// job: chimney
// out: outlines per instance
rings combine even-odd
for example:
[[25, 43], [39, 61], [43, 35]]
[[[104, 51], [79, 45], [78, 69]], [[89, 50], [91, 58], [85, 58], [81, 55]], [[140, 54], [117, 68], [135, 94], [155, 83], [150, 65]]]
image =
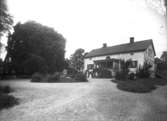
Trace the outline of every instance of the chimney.
[[130, 44], [134, 43], [134, 37], [130, 37]]
[[107, 44], [105, 43], [103, 43], [103, 48], [106, 48], [107, 46]]

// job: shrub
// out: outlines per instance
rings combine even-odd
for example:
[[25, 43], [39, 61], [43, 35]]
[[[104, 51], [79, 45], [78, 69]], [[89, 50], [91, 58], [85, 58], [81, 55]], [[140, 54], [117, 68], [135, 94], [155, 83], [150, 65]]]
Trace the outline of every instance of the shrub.
[[116, 74], [115, 78], [119, 80], [124, 80], [125, 78], [125, 81], [128, 77], [128, 72], [122, 71], [118, 72], [116, 72]]
[[117, 83], [117, 88], [121, 90], [126, 91], [138, 93], [144, 93], [149, 92], [155, 89], [156, 89], [156, 84], [157, 86], [159, 82], [160, 83], [163, 84], [161, 85], [166, 84], [165, 80], [160, 80], [162, 81], [158, 80], [158, 81], [154, 79], [153, 80], [147, 79], [139, 79], [135, 80], [128, 80], [124, 81], [120, 80], [114, 80], [111, 82]]
[[87, 81], [86, 76], [86, 75], [80, 72], [79, 72], [75, 75], [74, 79], [77, 81], [82, 82], [86, 82]]
[[0, 92], [3, 93], [9, 93], [13, 90], [8, 86], [0, 86]]
[[0, 94], [0, 109], [7, 108], [12, 106], [16, 104], [18, 104], [18, 99], [17, 99], [14, 97], [13, 96], [1, 93]]
[[42, 82], [44, 79], [44, 75], [43, 75], [39, 73], [36, 73], [32, 75], [31, 83], [32, 82]]
[[144, 63], [143, 67], [139, 67], [139, 69], [137, 73], [137, 76], [140, 78], [146, 78], [150, 77], [150, 74], [149, 70], [151, 67], [152, 66], [146, 63]]
[[7, 108], [16, 104], [18, 104], [18, 100], [14, 97], [10, 95], [7, 94], [9, 93], [13, 90], [8, 86], [0, 86], [0, 109], [5, 108]]
[[61, 73], [57, 72], [53, 73], [55, 74], [49, 75], [46, 77], [46, 82], [56, 82], [60, 81], [60, 79]]
[[67, 70], [67, 74], [72, 78], [74, 78], [77, 73], [78, 73], [76, 69], [72, 68], [69, 67]]
[[70, 77], [60, 77], [60, 81], [58, 82], [64, 82], [62, 83], [66, 82], [68, 83], [71, 82], [76, 82], [76, 80]]

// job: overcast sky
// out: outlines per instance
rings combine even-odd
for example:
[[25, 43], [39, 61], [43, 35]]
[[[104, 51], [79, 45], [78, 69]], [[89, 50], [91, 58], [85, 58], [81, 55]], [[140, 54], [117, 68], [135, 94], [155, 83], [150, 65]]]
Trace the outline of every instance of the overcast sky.
[[167, 27], [165, 24], [167, 21], [165, 23], [164, 8], [159, 4], [155, 4], [150, 0], [8, 0], [8, 6], [10, 12], [14, 17], [15, 22], [21, 21], [22, 23], [30, 20], [34, 20], [44, 25], [52, 27], [66, 38], [67, 41], [66, 46], [66, 57], [68, 57], [78, 48], [83, 48], [87, 52], [93, 49], [101, 47], [103, 43], [107, 43], [108, 46], [125, 43], [129, 42], [129, 37], [134, 36], [136, 41], [148, 39], [153, 39], [154, 44], [157, 55], [160, 56], [161, 52], [167, 49]]

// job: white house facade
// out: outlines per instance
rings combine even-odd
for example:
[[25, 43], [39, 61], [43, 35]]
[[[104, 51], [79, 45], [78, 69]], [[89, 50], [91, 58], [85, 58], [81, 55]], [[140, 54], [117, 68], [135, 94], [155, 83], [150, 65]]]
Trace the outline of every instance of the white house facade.
[[101, 67], [100, 68], [106, 69], [112, 72], [113, 72], [116, 70], [118, 70], [118, 72], [121, 68], [121, 60], [126, 61], [131, 60], [131, 66], [130, 68], [135, 71], [138, 71], [136, 70], [144, 65], [144, 63], [147, 63], [151, 65], [151, 69], [154, 70], [154, 59], [155, 53], [154, 46], [152, 40], [147, 40], [135, 42], [133, 37], [130, 38], [130, 43], [123, 44], [109, 47], [108, 48], [106, 44], [103, 44], [103, 47], [98, 49], [95, 49], [89, 52], [86, 56], [84, 60], [84, 71], [87, 72], [93, 73], [93, 69]]

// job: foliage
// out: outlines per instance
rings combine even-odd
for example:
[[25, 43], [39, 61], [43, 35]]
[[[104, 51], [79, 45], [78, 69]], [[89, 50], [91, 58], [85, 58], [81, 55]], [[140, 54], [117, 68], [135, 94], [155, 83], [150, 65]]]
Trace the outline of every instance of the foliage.
[[54, 72], [56, 73], [46, 76], [48, 77], [44, 79], [46, 80], [44, 81], [49, 82], [56, 82], [60, 81], [60, 75], [62, 75], [58, 72]]
[[117, 80], [124, 80], [128, 79], [128, 68], [130, 61], [130, 60], [127, 61], [121, 60], [121, 71], [117, 71], [115, 77]]
[[87, 82], [86, 75], [80, 72], [77, 72], [74, 76], [73, 74], [73, 78], [67, 75], [68, 76], [66, 76], [59, 72], [56, 72], [52, 74], [46, 74], [36, 73], [32, 75], [31, 83], [32, 82], [46, 82], [50, 83], [57, 82]]
[[31, 83], [32, 82], [43, 82], [44, 77], [45, 76], [39, 73], [36, 73], [32, 75]]
[[0, 80], [2, 78], [3, 72], [3, 62], [1, 58], [0, 60]]
[[87, 80], [86, 75], [81, 72], [79, 72], [75, 75], [74, 79], [78, 82], [87, 82]]
[[135, 93], [144, 93], [149, 92], [155, 89], [157, 89], [155, 88], [159, 86], [166, 85], [167, 83], [167, 81], [165, 79], [161, 79], [155, 78], [154, 79], [150, 78], [145, 78], [139, 79], [139, 78], [136, 80], [125, 80], [127, 81], [121, 80], [113, 80], [114, 83], [117, 83], [117, 88], [121, 90]]
[[8, 31], [11, 27], [11, 26], [13, 23], [12, 17], [11, 16], [8, 12], [6, 0], [0, 0], [0, 33], [6, 31]]
[[141, 78], [149, 78], [150, 76], [150, 71], [149, 70], [151, 67], [152, 66], [147, 63], [143, 63], [145, 64], [141, 67], [139, 67], [137, 74], [138, 77]]
[[32, 82], [47, 82], [51, 83], [52, 82], [56, 82], [60, 81], [60, 75], [62, 75], [58, 72], [56, 72], [52, 74], [46, 74], [36, 73], [32, 75], [31, 83]]
[[72, 68], [69, 67], [68, 70], [68, 75], [72, 78], [74, 78], [77, 73], [78, 73], [76, 69]]
[[12, 92], [12, 89], [8, 86], [0, 86], [0, 93], [8, 93]]
[[160, 58], [161, 58], [162, 61], [167, 62], [167, 51], [163, 51], [163, 52]]
[[3, 45], [1, 42], [1, 37], [3, 36], [4, 32], [9, 31], [11, 28], [11, 24], [12, 26], [13, 22], [12, 18], [8, 12], [6, 0], [0, 0], [0, 55], [2, 52], [2, 50], [4, 46]]
[[85, 53], [84, 55], [84, 49], [78, 48], [80, 49], [78, 49], [74, 52], [75, 53], [71, 55], [70, 59], [70, 63], [71, 67], [75, 69], [79, 72], [83, 72], [82, 71], [84, 67], [84, 57]]
[[45, 58], [44, 60], [41, 56], [33, 55], [31, 55], [28, 59], [24, 61], [22, 65], [24, 70], [24, 73], [28, 75], [31, 75], [36, 72], [45, 73], [47, 72], [48, 68], [46, 64]]
[[[19, 23], [14, 26], [14, 33], [11, 35], [9, 35], [7, 50], [7, 56], [5, 60], [7, 62], [11, 64], [12, 69], [14, 69], [17, 75], [24, 73], [24, 70], [29, 71], [25, 73], [34, 73], [34, 71], [40, 72], [41, 70], [40, 66], [43, 64], [44, 68], [50, 73], [52, 73], [56, 71], [61, 71], [64, 67], [65, 40], [63, 36], [55, 31], [55, 30], [49, 27], [40, 24], [33, 21], [30, 21], [23, 24]], [[35, 70], [32, 65], [28, 67], [28, 64], [34, 65], [32, 64], [38, 63], [36, 68]]]
[[0, 109], [7, 108], [13, 106], [13, 105], [18, 104], [18, 99], [17, 99], [14, 97], [10, 95], [7, 94], [9, 93], [13, 90], [8, 86], [0, 86]]
[[158, 63], [157, 66], [157, 71], [162, 71], [167, 70], [167, 62], [161, 62], [163, 63]]
[[119, 71], [121, 72], [116, 72], [116, 74], [115, 78], [118, 80], [125, 80], [129, 77], [127, 77], [128, 73], [124, 71]]
[[161, 62], [163, 63], [159, 63], [157, 64], [156, 73], [156, 77], [163, 78], [167, 79], [167, 62]]
[[61, 77], [60, 81], [58, 82], [63, 83], [69, 83], [76, 82], [76, 80], [70, 77]]
[[5, 94], [1, 94], [0, 92], [0, 109], [7, 108], [8, 108], [17, 104], [18, 104], [18, 99], [13, 96]]

